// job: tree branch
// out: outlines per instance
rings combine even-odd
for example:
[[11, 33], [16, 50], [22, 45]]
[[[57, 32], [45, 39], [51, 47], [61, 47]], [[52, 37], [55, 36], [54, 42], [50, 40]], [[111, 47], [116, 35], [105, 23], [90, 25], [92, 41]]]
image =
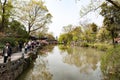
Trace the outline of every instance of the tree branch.
[[43, 23], [44, 24], [39, 27], [30, 31], [31, 32], [35, 31], [43, 27], [44, 25], [45, 27], [46, 22], [46, 21]]
[[85, 13], [83, 13], [85, 14], [81, 16], [81, 18], [88, 14], [89, 13], [98, 9], [102, 6], [101, 5], [93, 9], [91, 9]]
[[[89, 13], [98, 9], [102, 6], [100, 4], [99, 6], [93, 9], [91, 9], [82, 15], [81, 18], [88, 14]], [[115, 6], [116, 8], [120, 9], [120, 5], [119, 7], [114, 1], [110, 0], [105, 0]]]
[[[33, 32], [43, 27], [41, 26], [37, 28], [30, 31], [31, 32]], [[43, 24], [43, 26], [44, 26], [44, 25]]]
[[114, 1], [110, 0], [105, 0], [107, 1], [114, 5], [116, 8], [120, 9], [120, 5], [119, 7]]

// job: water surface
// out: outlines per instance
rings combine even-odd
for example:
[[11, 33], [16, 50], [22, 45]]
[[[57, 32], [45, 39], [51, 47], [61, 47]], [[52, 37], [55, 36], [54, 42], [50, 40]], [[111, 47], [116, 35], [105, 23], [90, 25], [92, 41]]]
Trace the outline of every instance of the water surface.
[[100, 68], [101, 54], [102, 56], [103, 52], [98, 51], [94, 49], [89, 48], [73, 47], [69, 47], [66, 49], [62, 49], [61, 47], [55, 46], [52, 50], [48, 51], [50, 50], [42, 51], [45, 53], [41, 54], [41, 53], [39, 54], [31, 68], [18, 78], [18, 80], [102, 80], [102, 73]]

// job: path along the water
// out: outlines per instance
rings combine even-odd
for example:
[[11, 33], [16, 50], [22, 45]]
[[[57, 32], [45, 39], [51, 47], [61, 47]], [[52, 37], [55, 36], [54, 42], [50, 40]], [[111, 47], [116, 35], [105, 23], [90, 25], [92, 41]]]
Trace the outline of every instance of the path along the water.
[[[11, 61], [13, 61], [18, 59], [22, 57], [23, 52], [16, 52], [18, 53], [13, 53], [11, 56]], [[0, 63], [3, 63], [3, 59], [4, 57], [0, 55]], [[28, 54], [24, 54], [24, 57], [28, 57]]]

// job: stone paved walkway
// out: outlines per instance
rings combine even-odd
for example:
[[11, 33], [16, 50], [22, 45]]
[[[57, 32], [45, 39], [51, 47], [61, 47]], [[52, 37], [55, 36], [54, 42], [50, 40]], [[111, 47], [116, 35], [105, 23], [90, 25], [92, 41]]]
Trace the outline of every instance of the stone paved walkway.
[[[34, 53], [34, 51], [28, 51], [26, 55], [24, 52], [24, 51], [24, 47], [21, 52], [13, 53], [11, 56], [11, 61], [16, 60], [22, 57], [23, 54], [24, 53], [24, 57], [25, 58], [29, 57], [29, 53]], [[0, 55], [0, 63], [3, 63], [3, 56]]]
[[[22, 52], [17, 52], [19, 53], [13, 53], [11, 56], [11, 61], [19, 59], [21, 56], [22, 58]], [[0, 56], [0, 63], [3, 63], [3, 56]]]
[[[16, 60], [22, 57], [23, 52], [16, 52], [18, 53], [13, 53], [11, 56], [11, 61]], [[3, 56], [0, 55], [0, 63], [3, 63]], [[30, 51], [29, 50], [27, 54], [24, 54], [24, 57], [27, 58]]]

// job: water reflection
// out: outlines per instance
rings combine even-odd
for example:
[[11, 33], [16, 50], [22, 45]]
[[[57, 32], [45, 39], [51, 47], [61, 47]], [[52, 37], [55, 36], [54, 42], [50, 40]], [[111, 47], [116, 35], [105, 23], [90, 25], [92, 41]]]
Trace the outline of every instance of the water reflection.
[[46, 66], [47, 63], [48, 65], [48, 63], [47, 59], [44, 58], [40, 56], [38, 56], [38, 59], [37, 57], [35, 64], [34, 62], [34, 66], [32, 74], [32, 79], [30, 80], [52, 80], [52, 74], [51, 74]]
[[43, 51], [45, 53], [40, 54], [34, 63], [33, 69], [32, 67], [27, 74], [29, 75], [22, 75], [26, 78], [19, 80], [102, 80], [102, 75], [100, 67], [100, 58], [102, 54], [102, 52], [97, 51], [93, 49], [88, 48], [72, 47], [67, 47], [62, 48], [62, 47], [55, 46], [52, 51], [49, 52]]
[[47, 55], [45, 55], [42, 57], [39, 55], [34, 63], [33, 67], [25, 74], [24, 73], [21, 77], [20, 75], [20, 79], [19, 77], [18, 80], [52, 80], [52, 75], [49, 71], [46, 65], [47, 63], [48, 65], [48, 63], [47, 59], [43, 58]]
[[[66, 51], [68, 54], [61, 52], [61, 53], [63, 57], [63, 62], [68, 64], [76, 66], [79, 70], [81, 74], [85, 75], [83, 76], [87, 75], [91, 75], [89, 79], [90, 80], [90, 78], [93, 80], [100, 80], [102, 75], [100, 68], [100, 60], [102, 53], [102, 52], [94, 50], [94, 49], [87, 48], [75, 47], [67, 47]], [[92, 77], [93, 75], [93, 79]]]
[[85, 66], [86, 65], [87, 67], [87, 64], [89, 68], [90, 66], [94, 71], [97, 67], [98, 62], [99, 63], [101, 55], [99, 51], [96, 51], [92, 49], [88, 48], [82, 48], [76, 47], [72, 48], [74, 47], [70, 47], [67, 49], [67, 53], [69, 54], [64, 55], [64, 53], [61, 53], [63, 57], [63, 61], [68, 64], [72, 64], [78, 67]]

